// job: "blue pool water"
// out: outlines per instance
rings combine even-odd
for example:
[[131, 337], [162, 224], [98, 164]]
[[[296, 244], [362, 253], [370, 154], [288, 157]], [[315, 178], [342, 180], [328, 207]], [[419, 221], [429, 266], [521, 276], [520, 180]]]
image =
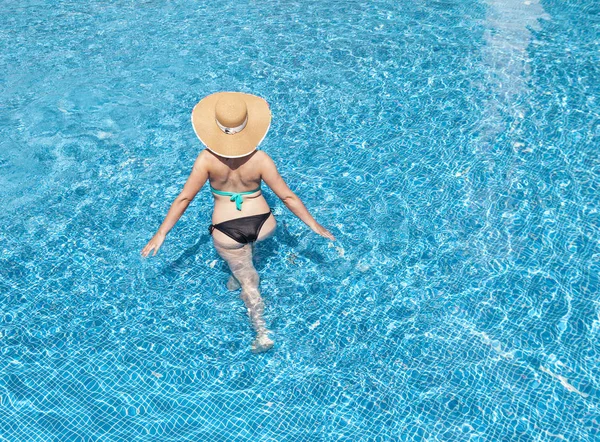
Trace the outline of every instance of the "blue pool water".
[[[595, 0], [237, 1], [2, 1], [0, 8], [0, 441], [600, 441], [599, 287], [600, 163], [600, 6]], [[253, 336], [239, 294], [226, 291], [227, 270], [207, 236], [213, 197], [204, 188], [168, 237], [158, 256], [145, 261], [139, 255], [181, 188], [201, 147], [190, 125], [190, 111], [199, 98], [222, 89], [258, 94], [270, 102], [274, 121], [262, 148], [274, 158], [282, 175], [315, 215], [339, 240], [332, 244], [312, 233], [267, 190], [266, 196], [279, 218], [278, 234], [258, 247], [256, 262], [275, 348], [258, 357], [248, 350]]]

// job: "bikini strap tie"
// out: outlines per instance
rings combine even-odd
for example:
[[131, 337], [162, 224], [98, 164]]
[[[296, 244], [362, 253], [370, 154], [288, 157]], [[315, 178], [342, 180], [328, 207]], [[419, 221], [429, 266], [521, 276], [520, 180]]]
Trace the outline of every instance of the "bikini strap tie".
[[212, 184], [211, 187], [212, 192], [218, 195], [225, 196], [229, 196], [231, 201], [236, 203], [236, 209], [240, 211], [242, 210], [242, 206], [243, 200], [242, 196], [251, 194], [261, 190], [260, 186], [256, 189], [250, 191], [238, 192], [228, 192], [219, 190], [212, 187]]
[[237, 210], [241, 211], [243, 209], [241, 208], [243, 201], [242, 194], [238, 193], [234, 193], [230, 198], [230, 201], [235, 201], [236, 207]]

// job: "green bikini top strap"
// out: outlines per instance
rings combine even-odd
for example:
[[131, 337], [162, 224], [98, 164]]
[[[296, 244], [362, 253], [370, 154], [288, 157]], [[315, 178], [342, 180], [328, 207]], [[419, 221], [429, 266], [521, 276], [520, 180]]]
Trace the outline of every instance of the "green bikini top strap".
[[217, 195], [226, 196], [230, 196], [230, 201], [235, 201], [236, 205], [236, 209], [242, 211], [241, 207], [243, 202], [242, 196], [254, 193], [261, 190], [260, 184], [256, 189], [250, 191], [236, 192], [229, 192], [218, 190], [214, 188], [210, 184], [211, 191]]

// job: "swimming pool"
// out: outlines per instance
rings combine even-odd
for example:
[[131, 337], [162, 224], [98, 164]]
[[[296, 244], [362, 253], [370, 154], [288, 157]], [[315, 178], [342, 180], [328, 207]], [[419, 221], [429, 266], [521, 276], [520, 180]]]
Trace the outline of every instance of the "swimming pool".
[[[576, 441], [599, 440], [599, 196], [599, 9], [596, 1], [430, 0], [206, 2], [160, 1], [40, 1], [0, 2], [0, 201], [0, 441], [302, 441], [333, 440], [372, 441]], [[204, 188], [152, 260], [142, 260], [139, 254], [182, 186], [200, 149], [190, 124], [190, 109], [202, 97], [218, 90], [238, 90], [263, 96], [270, 102], [274, 121], [262, 148], [274, 158], [282, 175], [323, 225], [331, 229], [338, 241], [330, 246], [291, 215], [271, 192], [265, 192], [279, 219], [278, 235], [259, 246], [257, 260], [268, 323], [276, 341], [273, 351], [257, 356], [249, 352], [252, 333], [240, 298], [224, 288], [228, 275], [207, 234], [213, 197]]]

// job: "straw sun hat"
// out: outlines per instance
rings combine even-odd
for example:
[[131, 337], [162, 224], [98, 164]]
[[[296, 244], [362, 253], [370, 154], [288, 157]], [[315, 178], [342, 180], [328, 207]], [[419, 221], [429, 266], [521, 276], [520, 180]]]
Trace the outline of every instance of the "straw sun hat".
[[220, 156], [228, 158], [236, 158], [243, 157], [253, 152], [263, 140], [270, 127], [271, 115], [269, 105], [263, 98], [250, 94], [235, 92], [218, 92], [203, 98], [193, 109], [191, 118], [194, 131], [202, 143], [211, 151]]

